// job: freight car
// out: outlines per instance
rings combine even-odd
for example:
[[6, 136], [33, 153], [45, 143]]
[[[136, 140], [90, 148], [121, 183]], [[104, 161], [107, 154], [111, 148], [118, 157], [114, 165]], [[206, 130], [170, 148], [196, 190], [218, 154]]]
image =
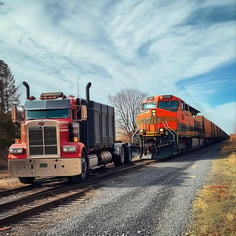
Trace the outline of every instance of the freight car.
[[197, 115], [200, 111], [189, 105], [179, 98], [172, 95], [161, 95], [159, 96], [151, 96], [144, 100], [142, 104], [142, 111], [136, 116], [137, 131], [133, 137], [134, 143], [137, 143], [133, 147], [139, 146], [141, 150], [141, 157], [146, 157], [148, 156], [154, 159], [162, 159], [178, 153], [183, 153], [190, 150], [202, 147], [214, 142], [219, 141], [228, 137], [226, 133], [216, 125], [203, 116]]
[[[73, 96], [66, 97], [62, 92], [42, 93], [40, 99], [30, 96], [30, 89], [28, 83], [22, 82], [26, 89], [27, 100], [23, 109], [23, 118], [21, 122], [21, 138], [16, 140], [15, 144], [12, 144], [9, 149], [8, 161], [9, 171], [11, 175], [17, 176], [22, 183], [33, 183], [36, 177], [61, 176], [69, 177], [74, 182], [86, 179], [88, 170], [102, 166], [112, 162], [116, 165], [120, 165], [131, 160], [131, 156], [127, 150], [128, 147], [122, 143], [115, 143], [115, 120], [113, 107], [90, 100], [89, 91], [91, 83], [88, 83], [86, 89], [86, 99], [77, 98]], [[13, 105], [12, 112], [12, 117], [14, 122], [20, 121], [17, 107]]]

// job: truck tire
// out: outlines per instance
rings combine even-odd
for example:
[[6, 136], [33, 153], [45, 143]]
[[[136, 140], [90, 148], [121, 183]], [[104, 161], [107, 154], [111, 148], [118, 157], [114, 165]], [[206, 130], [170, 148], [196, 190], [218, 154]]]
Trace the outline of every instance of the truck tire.
[[88, 162], [86, 153], [83, 151], [81, 159], [81, 174], [78, 176], [80, 176], [80, 180], [83, 181], [87, 178], [88, 166]]
[[115, 165], [115, 166], [119, 166], [125, 163], [125, 145], [121, 145], [119, 148], [119, 154], [113, 154], [113, 161]]
[[123, 145], [124, 147], [125, 154], [125, 158], [124, 163], [130, 163], [132, 160], [132, 154], [130, 145]]
[[35, 178], [36, 177], [18, 177], [19, 181], [24, 184], [32, 184], [34, 182]]
[[88, 162], [86, 153], [83, 151], [81, 159], [81, 174], [73, 176], [70, 177], [70, 181], [74, 183], [82, 182], [86, 180], [88, 172]]

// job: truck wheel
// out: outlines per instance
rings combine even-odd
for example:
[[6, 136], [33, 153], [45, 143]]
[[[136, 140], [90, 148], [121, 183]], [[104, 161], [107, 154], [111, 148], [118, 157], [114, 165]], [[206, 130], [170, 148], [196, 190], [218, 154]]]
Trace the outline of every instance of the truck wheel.
[[32, 184], [34, 182], [35, 178], [36, 177], [18, 177], [19, 181], [24, 184]]
[[113, 161], [115, 165], [115, 166], [119, 166], [123, 164], [124, 164], [125, 160], [125, 149], [123, 144], [122, 146], [120, 146], [119, 150], [119, 154], [113, 154]]
[[125, 153], [125, 158], [124, 163], [128, 163], [132, 161], [132, 158], [131, 147], [126, 145], [123, 145]]
[[70, 179], [71, 182], [76, 183], [80, 182], [85, 181], [86, 177], [87, 179], [88, 163], [86, 153], [83, 151], [81, 159], [81, 174], [79, 175], [71, 176]]
[[81, 169], [80, 180], [83, 181], [87, 178], [88, 164], [86, 153], [83, 151], [81, 159]]

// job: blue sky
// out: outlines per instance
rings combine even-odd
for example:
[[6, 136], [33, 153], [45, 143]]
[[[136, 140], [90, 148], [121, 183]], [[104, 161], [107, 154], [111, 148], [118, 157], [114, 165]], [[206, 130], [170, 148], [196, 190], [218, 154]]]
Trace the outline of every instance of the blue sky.
[[[135, 0], [69, 0], [42, 0], [38, 1], [26, 0], [0, 0], [0, 56], [9, 66], [15, 78], [17, 85], [26, 80], [30, 84], [32, 95], [39, 97], [41, 92], [56, 91], [62, 91], [66, 94], [85, 96], [84, 88], [90, 80], [93, 84], [91, 91], [91, 98], [101, 102], [108, 103], [108, 96], [129, 88], [134, 88], [149, 95], [170, 94], [178, 96], [199, 110], [204, 115], [229, 133], [236, 132], [236, 4], [235, 0]], [[26, 96], [22, 88], [22, 102]]]

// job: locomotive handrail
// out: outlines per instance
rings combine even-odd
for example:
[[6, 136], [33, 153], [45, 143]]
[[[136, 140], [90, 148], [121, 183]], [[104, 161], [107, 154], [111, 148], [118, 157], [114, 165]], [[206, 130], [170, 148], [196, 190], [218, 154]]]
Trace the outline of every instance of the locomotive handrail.
[[173, 137], [173, 141], [175, 142], [175, 134], [177, 138], [177, 142], [178, 141], [178, 137], [177, 132], [170, 128], [167, 121], [165, 121], [161, 120], [162, 123], [165, 128], [170, 132]]
[[139, 132], [138, 128], [133, 134], [131, 138], [131, 143], [134, 143], [134, 136]]

